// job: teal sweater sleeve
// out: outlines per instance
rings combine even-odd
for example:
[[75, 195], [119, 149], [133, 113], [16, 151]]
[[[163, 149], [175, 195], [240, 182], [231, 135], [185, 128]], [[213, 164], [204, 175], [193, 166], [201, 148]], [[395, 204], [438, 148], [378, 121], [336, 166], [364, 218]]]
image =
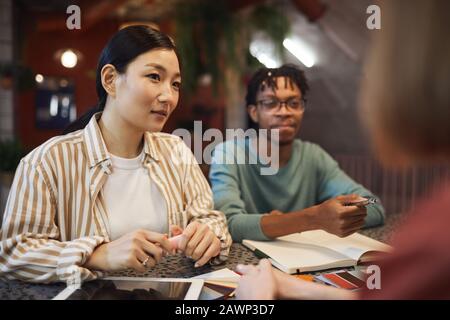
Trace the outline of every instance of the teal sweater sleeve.
[[[328, 199], [341, 195], [354, 193], [363, 196], [377, 197], [369, 191], [349, 177], [345, 172], [341, 170], [335, 160], [319, 146], [315, 145], [316, 149], [315, 159], [317, 160], [317, 171], [319, 183], [317, 196], [318, 204]], [[378, 202], [376, 204], [367, 206], [367, 216], [365, 220], [365, 227], [375, 227], [384, 223], [385, 215], [385, 211], [378, 198]]]
[[225, 153], [225, 149], [224, 144], [219, 144], [214, 150], [212, 162], [210, 169], [209, 176], [211, 182], [214, 200], [215, 209], [224, 212], [227, 218], [229, 230], [234, 242], [240, 242], [244, 239], [263, 240], [271, 240], [262, 232], [260, 220], [264, 214], [258, 213], [249, 213], [246, 211], [245, 204], [241, 197], [237, 167], [234, 161], [223, 161], [229, 157], [231, 153]]

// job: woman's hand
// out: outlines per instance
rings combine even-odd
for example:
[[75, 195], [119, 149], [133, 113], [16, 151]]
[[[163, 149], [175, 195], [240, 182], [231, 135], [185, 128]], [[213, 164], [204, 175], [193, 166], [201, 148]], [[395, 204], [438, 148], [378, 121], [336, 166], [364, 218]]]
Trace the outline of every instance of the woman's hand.
[[191, 258], [196, 261], [195, 267], [199, 267], [204, 265], [212, 258], [216, 256], [220, 253], [220, 241], [207, 225], [199, 223], [194, 221], [187, 225], [187, 226], [184, 230], [177, 226], [172, 226], [171, 231], [174, 236], [181, 234], [183, 234], [178, 244], [178, 249], [184, 252], [186, 256]]
[[279, 299], [303, 299], [301, 300], [319, 299], [323, 300], [328, 299], [357, 299], [356, 293], [344, 289], [340, 289], [299, 279], [271, 267], [270, 262], [266, 259], [262, 259], [257, 266], [251, 265], [238, 265], [236, 269], [242, 276], [236, 290], [236, 298], [244, 300], [256, 300]]
[[97, 247], [84, 265], [88, 269], [104, 271], [117, 271], [130, 268], [138, 272], [145, 272], [147, 267], [153, 267], [159, 262], [164, 254], [164, 250], [173, 253], [174, 249], [168, 240], [166, 235], [161, 234], [145, 230], [138, 230], [127, 234], [112, 242], [103, 244]]
[[240, 278], [238, 287], [236, 290], [236, 298], [242, 300], [272, 300], [278, 298], [278, 287], [279, 285], [270, 263], [267, 259], [262, 259], [257, 266], [251, 265], [237, 265], [237, 271], [243, 275]]

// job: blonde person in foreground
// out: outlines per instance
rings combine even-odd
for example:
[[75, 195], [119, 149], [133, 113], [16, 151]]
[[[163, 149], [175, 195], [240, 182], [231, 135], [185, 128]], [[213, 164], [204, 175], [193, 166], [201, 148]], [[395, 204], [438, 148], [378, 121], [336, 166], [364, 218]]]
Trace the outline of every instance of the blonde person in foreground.
[[[402, 169], [415, 165], [450, 164], [450, 45], [450, 2], [439, 0], [392, 0], [382, 2], [382, 28], [377, 33], [374, 45], [371, 49], [363, 86], [361, 115], [368, 128], [379, 159], [387, 167]], [[450, 299], [450, 233], [448, 229], [450, 222], [450, 181], [443, 181], [434, 189], [433, 194], [417, 204], [393, 239], [394, 252], [379, 263], [381, 283], [381, 289], [364, 289], [357, 293], [299, 280], [272, 268], [267, 260], [262, 260], [258, 266], [239, 266], [237, 270], [244, 274], [237, 290], [237, 297], [241, 299]]]
[[197, 267], [209, 263], [220, 263], [226, 259], [231, 243], [224, 214], [214, 210], [211, 190], [191, 152], [180, 138], [160, 132], [172, 112], [178, 104], [181, 81], [178, 57], [174, 43], [167, 35], [143, 25], [125, 27], [114, 35], [103, 50], [98, 63], [96, 85], [99, 100], [98, 107], [75, 122], [69, 130], [73, 132], [49, 140], [22, 159], [16, 173], [7, 204], [0, 236], [0, 276], [34, 282], [52, 282], [59, 281], [74, 283], [94, 279], [106, 271], [129, 269], [141, 272], [156, 265], [166, 253], [173, 253], [175, 249], [167, 237], [182, 234], [178, 248], [191, 258]]

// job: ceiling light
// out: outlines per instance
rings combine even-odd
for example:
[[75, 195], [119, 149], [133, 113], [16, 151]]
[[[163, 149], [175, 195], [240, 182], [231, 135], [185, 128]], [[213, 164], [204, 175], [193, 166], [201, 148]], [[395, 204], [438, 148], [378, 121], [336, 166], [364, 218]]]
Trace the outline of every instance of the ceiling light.
[[70, 49], [66, 49], [61, 55], [61, 59], [60, 57], [61, 63], [62, 65], [67, 68], [73, 68], [77, 65], [78, 59], [78, 57], [76, 53]]
[[38, 83], [42, 83], [44, 79], [43, 75], [41, 74], [36, 74], [35, 79], [36, 82]]
[[315, 65], [316, 60], [315, 55], [311, 49], [306, 45], [302, 42], [298, 40], [295, 40], [288, 38], [283, 41], [283, 46], [292, 54], [304, 65], [309, 68], [310, 68]]

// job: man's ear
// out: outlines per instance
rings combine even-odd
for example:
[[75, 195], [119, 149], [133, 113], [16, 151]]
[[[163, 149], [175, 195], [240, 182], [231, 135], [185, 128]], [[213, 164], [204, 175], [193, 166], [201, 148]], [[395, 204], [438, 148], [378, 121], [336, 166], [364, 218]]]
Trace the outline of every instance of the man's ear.
[[101, 71], [101, 80], [103, 87], [108, 94], [109, 95], [113, 97], [115, 97], [116, 90], [116, 86], [115, 81], [117, 78], [117, 72], [114, 66], [110, 64], [105, 64], [107, 65], [104, 65]]
[[258, 123], [259, 121], [257, 111], [257, 107], [254, 105], [248, 105], [247, 108], [248, 113], [250, 117], [253, 122]]

